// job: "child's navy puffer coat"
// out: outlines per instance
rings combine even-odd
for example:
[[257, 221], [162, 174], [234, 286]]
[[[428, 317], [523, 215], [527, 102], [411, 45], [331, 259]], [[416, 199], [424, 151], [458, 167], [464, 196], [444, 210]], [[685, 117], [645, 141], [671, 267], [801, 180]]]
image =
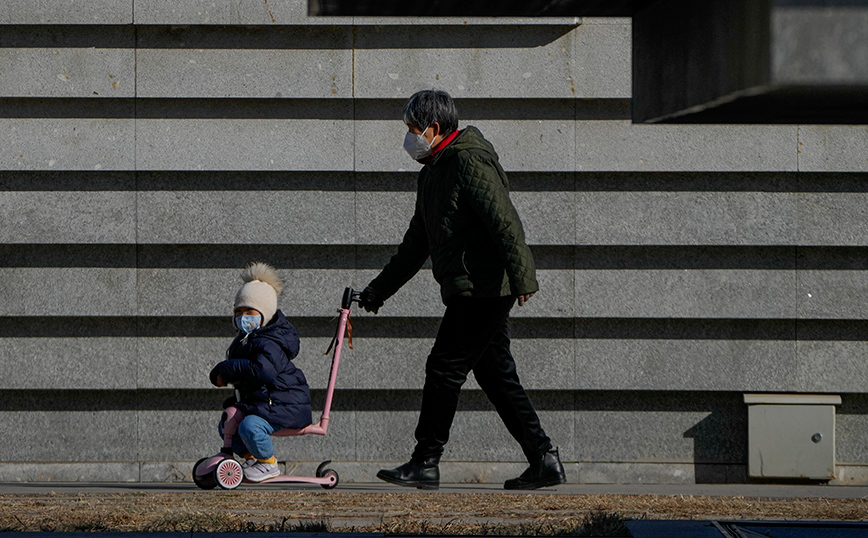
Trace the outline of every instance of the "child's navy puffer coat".
[[296, 330], [279, 309], [270, 323], [246, 335], [239, 333], [228, 348], [226, 359], [215, 366], [210, 373], [211, 382], [215, 384], [219, 375], [226, 384], [233, 384], [240, 394], [240, 401], [234, 404], [246, 415], [253, 414], [265, 419], [275, 426], [298, 429], [311, 424], [311, 404], [308, 384], [304, 375], [292, 362], [299, 350], [299, 338]]

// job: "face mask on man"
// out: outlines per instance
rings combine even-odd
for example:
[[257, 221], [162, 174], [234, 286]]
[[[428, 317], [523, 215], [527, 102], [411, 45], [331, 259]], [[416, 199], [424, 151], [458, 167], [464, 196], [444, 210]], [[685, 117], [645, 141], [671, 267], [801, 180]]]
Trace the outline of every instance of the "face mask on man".
[[258, 315], [243, 315], [235, 317], [235, 323], [237, 328], [244, 333], [247, 334], [258, 328], [260, 326], [261, 316], [257, 314]]
[[426, 140], [423, 136], [428, 127], [421, 130], [420, 134], [416, 134], [408, 131], [403, 142], [403, 147], [410, 157], [418, 161], [430, 155], [432, 148], [431, 143]]

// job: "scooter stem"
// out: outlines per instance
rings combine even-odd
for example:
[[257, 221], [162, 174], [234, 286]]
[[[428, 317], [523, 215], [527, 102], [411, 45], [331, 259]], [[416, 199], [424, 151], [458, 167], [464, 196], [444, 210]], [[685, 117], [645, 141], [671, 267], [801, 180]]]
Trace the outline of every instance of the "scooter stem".
[[329, 415], [334, 392], [341, 353], [348, 320], [350, 314], [349, 305], [340, 309], [340, 317], [336, 331], [334, 352], [324, 406], [319, 425], [322, 429], [324, 435], [328, 428]]

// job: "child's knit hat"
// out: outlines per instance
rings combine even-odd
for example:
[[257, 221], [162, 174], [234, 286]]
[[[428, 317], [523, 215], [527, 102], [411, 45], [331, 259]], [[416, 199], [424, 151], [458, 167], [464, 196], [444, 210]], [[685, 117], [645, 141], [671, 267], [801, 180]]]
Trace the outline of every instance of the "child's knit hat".
[[283, 288], [283, 282], [273, 267], [265, 263], [251, 262], [245, 268], [241, 276], [244, 283], [238, 291], [235, 298], [235, 307], [247, 307], [255, 309], [263, 314], [262, 326], [268, 323], [277, 311], [277, 298]]

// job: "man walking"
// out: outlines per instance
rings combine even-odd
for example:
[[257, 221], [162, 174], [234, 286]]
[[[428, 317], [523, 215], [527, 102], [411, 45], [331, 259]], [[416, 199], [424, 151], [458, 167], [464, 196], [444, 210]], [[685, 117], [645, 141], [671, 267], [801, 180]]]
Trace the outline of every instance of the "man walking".
[[409, 462], [394, 469], [382, 469], [376, 477], [398, 485], [430, 489], [439, 488], [439, 463], [457, 407], [460, 389], [471, 370], [507, 428], [520, 445], [530, 465], [519, 477], [505, 481], [505, 489], [532, 489], [564, 483], [566, 478], [558, 453], [543, 430], [535, 410], [517, 376], [508, 333], [508, 315], [516, 299], [520, 307], [538, 290], [534, 262], [518, 215], [509, 198], [507, 179], [493, 147], [474, 126], [458, 131], [458, 115], [452, 98], [444, 91], [425, 90], [415, 93], [404, 106], [404, 122], [408, 128], [403, 148], [425, 167], [419, 172], [415, 212], [396, 254], [362, 293], [361, 306], [374, 313], [432, 257], [433, 276], [439, 284], [446, 309], [432, 350], [427, 360], [421, 412], [415, 434], [417, 443]]

